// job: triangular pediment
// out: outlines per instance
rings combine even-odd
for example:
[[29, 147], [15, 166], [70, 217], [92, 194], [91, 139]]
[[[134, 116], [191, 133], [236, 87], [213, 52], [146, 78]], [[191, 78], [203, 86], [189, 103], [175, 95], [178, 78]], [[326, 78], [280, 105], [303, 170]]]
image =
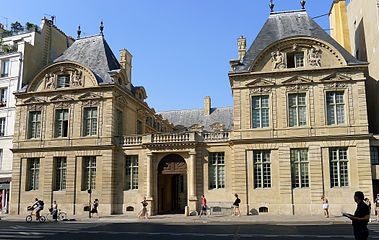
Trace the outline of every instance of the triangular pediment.
[[288, 79], [281, 83], [286, 85], [299, 84], [307, 84], [312, 83], [312, 80], [309, 79], [304, 77], [299, 76], [295, 75], [297, 76], [294, 76]]
[[102, 98], [101, 96], [91, 92], [87, 92], [89, 93], [86, 93], [80, 96], [79, 97], [80, 100], [87, 99], [97, 99]]
[[61, 101], [71, 101], [74, 99], [63, 95], [58, 95], [54, 97], [50, 99], [50, 100], [54, 102]]
[[321, 81], [348, 81], [353, 80], [348, 76], [344, 75], [340, 73], [334, 73], [332, 74], [331, 74], [321, 79]]
[[27, 104], [32, 104], [30, 103], [39, 104], [46, 103], [46, 101], [42, 99], [35, 97], [31, 97], [27, 99], [22, 103]]
[[116, 96], [116, 100], [117, 102], [125, 105], [128, 104], [128, 103], [125, 97], [121, 95], [117, 97]]
[[262, 78], [257, 78], [259, 79], [256, 79], [247, 83], [246, 86], [251, 87], [258, 87], [267, 86], [271, 86], [275, 85], [275, 83], [266, 79]]

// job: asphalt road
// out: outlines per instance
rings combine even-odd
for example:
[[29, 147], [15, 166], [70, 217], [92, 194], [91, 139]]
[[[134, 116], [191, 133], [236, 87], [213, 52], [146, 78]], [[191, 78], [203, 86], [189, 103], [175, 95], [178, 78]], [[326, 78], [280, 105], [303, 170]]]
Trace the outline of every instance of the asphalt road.
[[[93, 223], [69, 222], [47, 223], [42, 224], [38, 223], [12, 222], [2, 221], [0, 223], [0, 240], [13, 239], [48, 239], [61, 240], [90, 239], [109, 239], [113, 240], [122, 239], [168, 239], [172, 240], [181, 239], [204, 239], [211, 240], [215, 239], [219, 240], [228, 239], [284, 239], [353, 239], [351, 225], [343, 224], [313, 225], [309, 225], [243, 224], [217, 224], [202, 222], [191, 224], [177, 224], [149, 223], [147, 220], [139, 223], [103, 223], [99, 222]], [[379, 239], [379, 224], [369, 224], [370, 234], [370, 239]]]

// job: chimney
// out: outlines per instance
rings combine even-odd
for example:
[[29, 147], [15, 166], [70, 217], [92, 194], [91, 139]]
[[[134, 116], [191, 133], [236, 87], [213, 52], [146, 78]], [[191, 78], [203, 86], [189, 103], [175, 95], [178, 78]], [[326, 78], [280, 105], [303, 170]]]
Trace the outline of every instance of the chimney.
[[237, 41], [238, 41], [238, 50], [239, 60], [241, 61], [244, 57], [246, 53], [246, 37], [245, 39], [242, 35]]
[[330, 32], [332, 37], [342, 46], [348, 51], [351, 53], [351, 47], [349, 31], [346, 6], [346, 1], [344, 0], [334, 0], [332, 4], [332, 6], [329, 13], [330, 27]]
[[204, 107], [205, 115], [210, 115], [211, 113], [211, 98], [208, 96], [206, 96], [204, 102]]
[[131, 78], [132, 60], [132, 56], [124, 47], [121, 51], [120, 49], [120, 65], [125, 69], [127, 74], [128, 82], [131, 83]]

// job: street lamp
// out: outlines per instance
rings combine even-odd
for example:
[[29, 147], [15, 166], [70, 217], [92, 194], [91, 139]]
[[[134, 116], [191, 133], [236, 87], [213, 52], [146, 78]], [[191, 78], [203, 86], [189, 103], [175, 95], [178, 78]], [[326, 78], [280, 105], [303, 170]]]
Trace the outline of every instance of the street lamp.
[[91, 185], [88, 191], [89, 195], [89, 218], [91, 218], [91, 193], [92, 195]]

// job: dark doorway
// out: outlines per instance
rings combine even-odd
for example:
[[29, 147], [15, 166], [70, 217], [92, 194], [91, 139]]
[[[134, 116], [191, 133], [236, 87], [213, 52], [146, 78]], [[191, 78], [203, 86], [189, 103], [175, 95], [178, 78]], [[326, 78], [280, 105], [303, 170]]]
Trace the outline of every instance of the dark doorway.
[[174, 154], [170, 154], [162, 159], [158, 166], [158, 214], [173, 213], [184, 213], [185, 206], [187, 205], [187, 166], [185, 161], [180, 155]]

